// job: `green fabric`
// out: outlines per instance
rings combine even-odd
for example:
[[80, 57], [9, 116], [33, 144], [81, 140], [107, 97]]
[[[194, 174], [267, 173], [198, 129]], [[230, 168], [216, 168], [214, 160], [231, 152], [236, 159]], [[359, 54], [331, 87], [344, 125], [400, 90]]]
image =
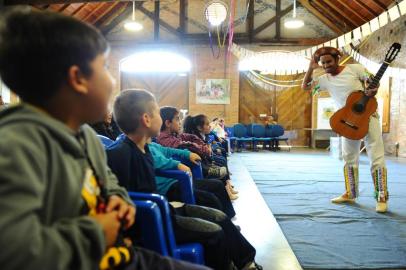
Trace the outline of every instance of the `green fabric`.
[[[0, 112], [0, 207], [1, 211], [0, 220], [0, 266], [4, 269], [96, 269], [105, 250], [105, 240], [101, 226], [88, 216], [81, 215], [84, 204], [81, 194], [82, 185], [85, 171], [89, 166], [82, 146], [76, 138], [74, 132], [61, 122], [25, 103]], [[125, 190], [118, 186], [116, 178], [108, 169], [104, 150], [91, 128], [85, 125], [81, 127], [79, 132], [83, 136], [89, 157], [99, 178], [104, 180], [109, 195], [116, 194], [131, 202]]]
[[[172, 158], [176, 156], [182, 159], [188, 160], [191, 152], [187, 150], [177, 149], [163, 146], [159, 144], [153, 142], [148, 145], [151, 153], [153, 157], [154, 165], [154, 169], [167, 170], [177, 170], [178, 166], [181, 162]], [[177, 181], [176, 179], [158, 176], [156, 176], [155, 179], [157, 187], [159, 194], [165, 195], [171, 186]]]

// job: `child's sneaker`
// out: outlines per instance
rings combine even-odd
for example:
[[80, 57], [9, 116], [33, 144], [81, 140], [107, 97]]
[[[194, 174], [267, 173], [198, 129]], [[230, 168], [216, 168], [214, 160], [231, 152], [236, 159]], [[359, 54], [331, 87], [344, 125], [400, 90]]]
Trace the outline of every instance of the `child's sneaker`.
[[222, 167], [216, 166], [211, 165], [208, 170], [208, 176], [211, 177], [218, 178], [220, 179], [226, 176], [227, 175], [227, 171], [226, 167]]

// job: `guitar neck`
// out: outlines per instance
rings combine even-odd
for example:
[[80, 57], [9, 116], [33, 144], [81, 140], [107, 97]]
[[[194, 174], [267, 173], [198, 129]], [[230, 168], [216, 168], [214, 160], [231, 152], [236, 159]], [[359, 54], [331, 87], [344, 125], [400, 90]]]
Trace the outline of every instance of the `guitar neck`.
[[369, 84], [368, 89], [371, 89], [376, 88], [379, 82], [386, 70], [389, 65], [389, 63], [385, 62], [383, 62], [380, 68], [374, 77], [371, 83]]

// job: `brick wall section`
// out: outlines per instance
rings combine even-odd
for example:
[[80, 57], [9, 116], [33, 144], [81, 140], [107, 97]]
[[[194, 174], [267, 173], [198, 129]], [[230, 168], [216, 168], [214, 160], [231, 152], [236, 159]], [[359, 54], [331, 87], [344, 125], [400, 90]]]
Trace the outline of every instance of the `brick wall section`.
[[[383, 135], [386, 153], [390, 155], [394, 155], [396, 151], [395, 143], [399, 143], [399, 156], [406, 157], [406, 122], [404, 119], [406, 112], [406, 78], [393, 78], [392, 81], [390, 105], [390, 132]], [[397, 42], [401, 44], [402, 48], [397, 58], [392, 64], [392, 66], [406, 68], [406, 16], [403, 16], [394, 22], [387, 25], [373, 34], [361, 51], [363, 55], [376, 62], [381, 63], [387, 50], [393, 42]]]
[[[210, 119], [214, 117], [224, 117], [227, 124], [231, 125], [238, 122], [239, 102], [239, 83], [238, 60], [232, 55], [225, 71], [225, 56], [223, 50], [218, 58], [213, 57], [209, 46], [197, 46], [188, 46], [168, 47], [168, 51], [176, 52], [188, 58], [192, 63], [192, 68], [189, 74], [189, 112], [193, 115], [202, 113], [208, 115]], [[230, 79], [231, 101], [229, 105], [220, 105], [196, 104], [196, 79], [221, 79], [226, 78]], [[109, 69], [117, 83], [115, 88], [114, 95], [118, 94], [120, 90], [120, 83], [119, 61], [141, 50], [147, 49], [144, 47], [130, 49], [122, 47], [112, 47], [109, 59]]]

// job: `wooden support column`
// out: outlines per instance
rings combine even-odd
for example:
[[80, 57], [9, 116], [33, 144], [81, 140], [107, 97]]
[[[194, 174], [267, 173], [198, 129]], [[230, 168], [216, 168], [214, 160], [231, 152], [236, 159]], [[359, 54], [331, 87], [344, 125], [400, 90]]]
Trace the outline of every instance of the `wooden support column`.
[[159, 21], [160, 21], [159, 15], [160, 11], [160, 1], [155, 1], [154, 4], [154, 41], [158, 41], [159, 39], [159, 29], [160, 25]]
[[281, 36], [281, 0], [276, 0], [276, 16], [275, 27], [276, 33], [275, 38], [276, 40], [280, 40]]
[[248, 9], [247, 13], [246, 24], [246, 31], [248, 34], [249, 43], [252, 43], [252, 41], [254, 37], [254, 0], [247, 0]]
[[179, 31], [181, 40], [183, 40], [184, 36], [186, 32], [186, 0], [180, 0], [179, 3]]

